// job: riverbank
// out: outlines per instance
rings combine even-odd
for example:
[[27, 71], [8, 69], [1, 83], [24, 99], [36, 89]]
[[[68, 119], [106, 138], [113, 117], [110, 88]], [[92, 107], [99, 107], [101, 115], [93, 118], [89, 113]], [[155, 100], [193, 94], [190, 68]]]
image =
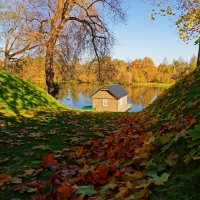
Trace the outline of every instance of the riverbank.
[[[174, 84], [168, 83], [162, 83], [154, 82], [140, 83], [134, 82], [128, 83], [110, 82], [102, 82], [104, 83], [96, 82], [85, 82], [74, 80], [70, 81], [62, 80], [57, 80], [59, 81], [55, 81], [60, 85], [63, 84], [74, 85], [87, 84], [95, 86], [103, 87], [105, 85], [115, 84], [119, 84], [124, 86], [137, 87], [161, 87], [168, 88], [172, 86]], [[45, 80], [41, 79], [37, 79], [39, 80], [33, 80], [35, 81], [30, 80], [31, 83], [35, 85], [40, 87], [41, 88], [46, 89], [46, 85]]]

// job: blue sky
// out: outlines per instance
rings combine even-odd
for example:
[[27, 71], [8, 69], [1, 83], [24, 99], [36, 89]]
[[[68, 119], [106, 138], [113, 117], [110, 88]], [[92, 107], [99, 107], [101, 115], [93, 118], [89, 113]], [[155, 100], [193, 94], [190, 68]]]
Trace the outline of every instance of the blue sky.
[[132, 3], [129, 3], [129, 7], [127, 13], [127, 19], [126, 23], [121, 23], [113, 26], [113, 31], [115, 36], [117, 40], [117, 42], [112, 51], [112, 57], [116, 58], [130, 61], [137, 58], [143, 58], [147, 56], [152, 58], [157, 66], [164, 59], [162, 58], [166, 57], [170, 63], [174, 58], [178, 59], [180, 57], [188, 61], [193, 55], [197, 55], [198, 47], [194, 45], [193, 41], [187, 44], [180, 39], [176, 28], [170, 20], [166, 17], [159, 17], [154, 21], [150, 20], [150, 13], [151, 7], [144, 1], [133, 0]]

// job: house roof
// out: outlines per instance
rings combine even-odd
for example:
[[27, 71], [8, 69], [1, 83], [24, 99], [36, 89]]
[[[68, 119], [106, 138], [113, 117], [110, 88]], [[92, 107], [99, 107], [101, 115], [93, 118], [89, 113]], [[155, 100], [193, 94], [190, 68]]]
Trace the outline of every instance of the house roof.
[[95, 92], [92, 96], [94, 96], [97, 92], [101, 90], [105, 90], [109, 91], [112, 95], [118, 99], [119, 99], [129, 94], [128, 93], [128, 92], [123, 89], [120, 85], [116, 84], [112, 84], [112, 85], [105, 86], [102, 88], [101, 88]]

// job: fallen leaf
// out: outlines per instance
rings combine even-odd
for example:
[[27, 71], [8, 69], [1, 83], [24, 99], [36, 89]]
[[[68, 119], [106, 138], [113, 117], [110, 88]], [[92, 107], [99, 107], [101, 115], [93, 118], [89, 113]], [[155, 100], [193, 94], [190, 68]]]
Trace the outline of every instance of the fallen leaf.
[[98, 183], [102, 185], [106, 184], [107, 182], [106, 177], [107, 179], [108, 173], [108, 167], [105, 165], [101, 164], [97, 166], [94, 171], [90, 171], [92, 172], [88, 175], [88, 178], [93, 184]]
[[116, 186], [116, 183], [112, 182], [114, 183], [105, 184], [107, 185], [102, 186], [100, 192], [100, 196], [105, 197], [105, 196], [108, 192], [108, 191], [113, 189], [116, 188], [117, 184]]
[[20, 194], [23, 194], [27, 191], [28, 187], [24, 185], [18, 185], [15, 189], [15, 191], [19, 191]]
[[184, 157], [184, 161], [186, 165], [187, 163], [187, 165], [192, 161], [192, 157], [187, 155], [187, 156]]
[[6, 183], [10, 183], [11, 181], [11, 176], [9, 174], [5, 173], [1, 174], [0, 175], [0, 187], [4, 185]]
[[107, 152], [107, 157], [108, 159], [112, 159], [115, 158], [116, 155], [116, 151], [113, 149], [108, 149]]
[[41, 133], [31, 133], [27, 136], [33, 138], [37, 138], [41, 137]]
[[26, 169], [28, 170], [23, 170], [25, 171], [24, 176], [28, 176], [32, 175], [35, 170], [36, 169]]
[[57, 165], [58, 164], [57, 160], [54, 159], [54, 154], [47, 154], [49, 155], [45, 156], [42, 158], [44, 166], [45, 165], [49, 165], [50, 164]]
[[70, 185], [66, 185], [68, 186], [62, 186], [58, 187], [57, 194], [57, 200], [65, 200], [67, 196], [68, 195], [74, 191], [73, 187]]
[[131, 190], [135, 187], [135, 185], [129, 181], [126, 182], [126, 187]]
[[151, 181], [146, 179], [142, 179], [137, 182], [138, 185], [134, 187], [138, 189], [143, 188], [145, 189], [148, 188], [151, 183]]
[[157, 185], [164, 185], [165, 182], [167, 182], [170, 175], [167, 173], [162, 174], [161, 176], [159, 176], [155, 174], [156, 175], [151, 175], [152, 178], [150, 178], [151, 181]]
[[98, 131], [99, 132], [95, 132], [94, 134], [99, 137], [104, 137], [105, 135], [103, 133]]
[[31, 188], [36, 188], [38, 184], [36, 180], [26, 183], [26, 187], [27, 186]]
[[29, 193], [35, 193], [37, 190], [37, 188], [28, 188], [27, 191]]
[[12, 177], [11, 179], [11, 183], [15, 184], [19, 184], [22, 183], [22, 179], [21, 179], [17, 177]]
[[94, 189], [94, 186], [93, 185], [83, 186], [75, 186], [77, 185], [73, 186], [73, 187], [76, 191], [77, 194], [81, 194], [89, 196], [91, 196], [97, 193], [96, 192]]
[[178, 160], [178, 156], [179, 157], [177, 153], [173, 152], [166, 158], [168, 159], [165, 159], [165, 162], [171, 167], [175, 166]]
[[34, 177], [38, 175], [39, 174], [44, 171], [43, 168], [38, 168], [40, 169], [36, 169], [32, 175], [32, 177]]
[[124, 187], [119, 188], [120, 191], [114, 196], [119, 199], [124, 199], [129, 193], [130, 192], [128, 188]]
[[76, 154], [77, 158], [79, 158], [87, 152], [86, 148], [85, 150], [83, 146], [81, 146], [76, 150]]
[[40, 149], [41, 150], [50, 150], [52, 149], [48, 146], [44, 145], [39, 145], [32, 148], [34, 150]]
[[24, 155], [28, 157], [31, 157], [33, 154], [33, 152], [25, 152]]

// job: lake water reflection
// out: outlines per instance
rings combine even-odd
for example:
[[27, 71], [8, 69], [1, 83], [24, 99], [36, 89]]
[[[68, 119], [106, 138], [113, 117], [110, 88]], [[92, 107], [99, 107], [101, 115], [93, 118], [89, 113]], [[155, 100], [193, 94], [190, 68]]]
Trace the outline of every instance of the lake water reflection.
[[[87, 84], [67, 84], [63, 83], [61, 84], [60, 85], [60, 91], [58, 99], [61, 103], [69, 107], [81, 109], [83, 106], [87, 106], [92, 105], [92, 102], [90, 97], [94, 92], [97, 89], [103, 87], [99, 85]], [[164, 92], [165, 88], [151, 87], [138, 87], [122, 86], [129, 94], [129, 103], [133, 105], [129, 112], [138, 112], [142, 110], [147, 106], [153, 102], [158, 96]]]

